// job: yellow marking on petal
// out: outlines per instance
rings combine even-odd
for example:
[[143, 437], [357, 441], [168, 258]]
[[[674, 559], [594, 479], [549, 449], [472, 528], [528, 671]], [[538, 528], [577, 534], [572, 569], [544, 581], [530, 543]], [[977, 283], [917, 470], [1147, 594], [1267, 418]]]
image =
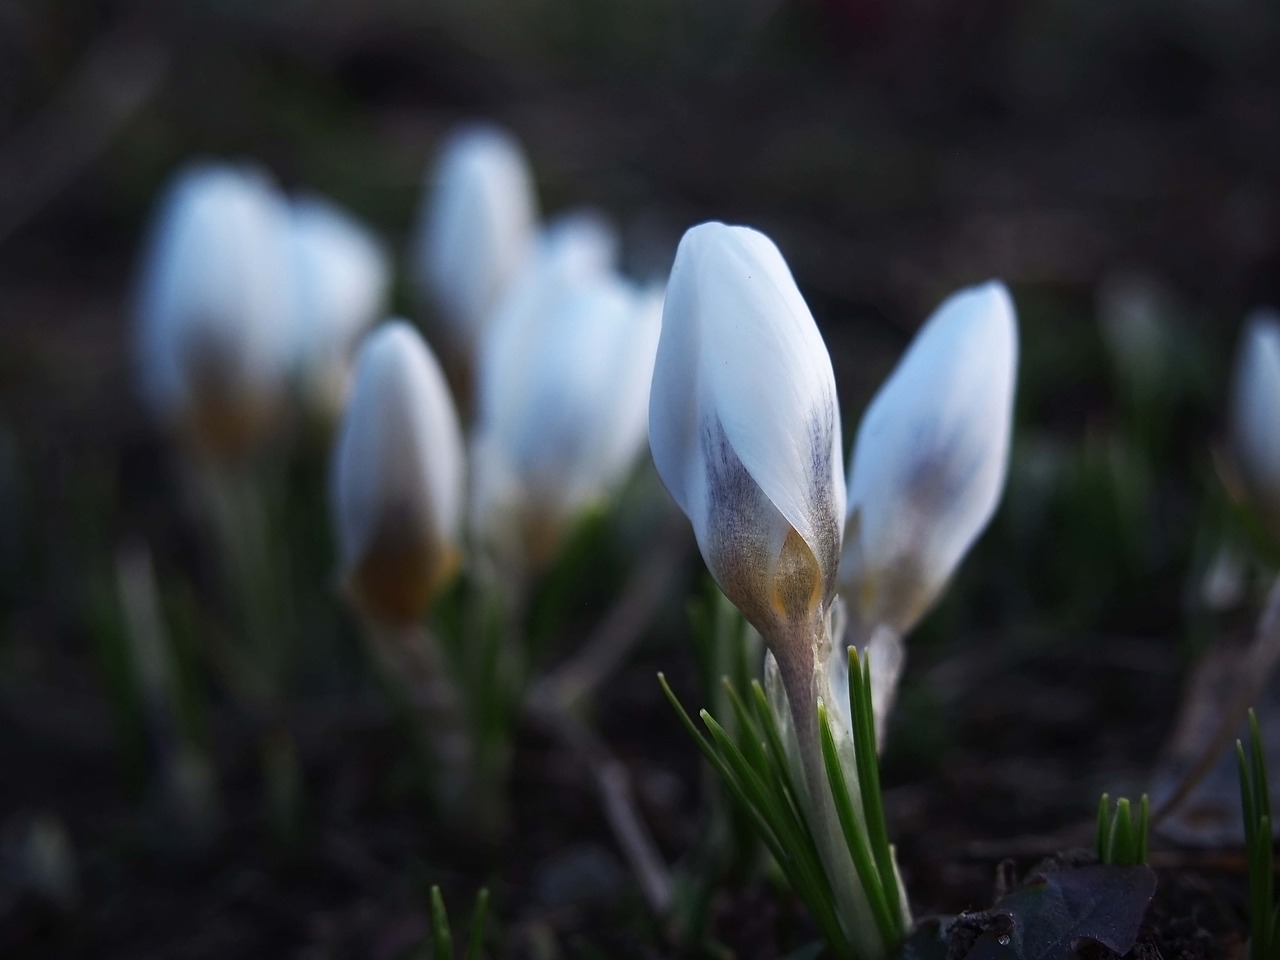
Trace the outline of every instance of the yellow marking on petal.
[[349, 587], [354, 600], [372, 618], [386, 623], [404, 625], [421, 622], [441, 589], [454, 577], [461, 565], [461, 554], [453, 545], [434, 544], [422, 539], [412, 543], [406, 538], [388, 536], [372, 543], [363, 560], [351, 573]]
[[820, 604], [822, 593], [822, 578], [816, 559], [805, 540], [793, 528], [788, 532], [776, 565], [770, 591], [770, 602], [774, 611], [783, 622], [796, 622], [809, 619]]

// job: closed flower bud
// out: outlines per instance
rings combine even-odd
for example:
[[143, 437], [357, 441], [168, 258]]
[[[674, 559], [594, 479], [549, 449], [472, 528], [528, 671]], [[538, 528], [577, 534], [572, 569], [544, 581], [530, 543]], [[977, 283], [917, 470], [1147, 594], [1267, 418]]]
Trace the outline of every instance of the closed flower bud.
[[835, 589], [844, 511], [844, 489], [835, 383], [829, 356], [813, 319], [779, 251], [765, 235], [747, 228], [707, 222], [688, 231], [679, 245], [668, 286], [650, 401], [650, 441], [655, 465], [668, 490], [691, 521], [703, 558], [726, 596], [739, 607], [773, 651], [788, 683], [809, 684], [826, 613]]
[[1248, 318], [1236, 361], [1231, 412], [1231, 437], [1235, 463], [1246, 492], [1251, 502], [1271, 528], [1280, 537], [1280, 314], [1270, 308], [1256, 311]]
[[266, 176], [253, 168], [203, 164], [189, 167], [177, 176], [162, 199], [145, 255], [137, 305], [137, 350], [144, 395], [159, 420], [193, 437], [202, 449], [220, 458], [234, 458], [250, 450], [279, 416], [290, 360], [287, 213], [284, 202]]
[[841, 593], [864, 637], [881, 625], [901, 634], [910, 629], [934, 602], [968, 549], [987, 524], [1001, 495], [1007, 470], [1015, 380], [1017, 336], [1014, 308], [1005, 286], [994, 281], [948, 297], [923, 326], [900, 363], [872, 401], [860, 426], [850, 468], [847, 523], [840, 569]]
[[470, 363], [493, 311], [525, 264], [536, 238], [537, 202], [527, 162], [517, 142], [507, 132], [493, 126], [471, 126], [456, 132], [443, 148], [424, 195], [414, 253], [415, 278], [424, 299], [435, 305], [449, 351], [465, 363]]
[[599, 247], [609, 237], [593, 228], [585, 233], [575, 232], [549, 238], [537, 262], [497, 314], [480, 361], [476, 450], [476, 525], [481, 536], [503, 551], [518, 550], [534, 568], [545, 564], [554, 554], [569, 524], [586, 509], [607, 500], [627, 475], [643, 445], [647, 423], [649, 390], [660, 324], [661, 292], [641, 290], [607, 270], [612, 255]]
[[292, 332], [297, 373], [307, 405], [328, 416], [337, 415], [346, 399], [351, 358], [360, 335], [382, 315], [390, 280], [390, 265], [385, 251], [369, 230], [343, 210], [320, 197], [306, 196], [296, 199], [291, 206], [291, 273], [294, 285]]
[[344, 415], [334, 461], [332, 500], [343, 577], [356, 603], [373, 619], [392, 624], [410, 624], [422, 618], [439, 590], [457, 570], [464, 491], [464, 456], [458, 419], [440, 367], [417, 332], [406, 322], [393, 319], [369, 334], [358, 352], [352, 396]]

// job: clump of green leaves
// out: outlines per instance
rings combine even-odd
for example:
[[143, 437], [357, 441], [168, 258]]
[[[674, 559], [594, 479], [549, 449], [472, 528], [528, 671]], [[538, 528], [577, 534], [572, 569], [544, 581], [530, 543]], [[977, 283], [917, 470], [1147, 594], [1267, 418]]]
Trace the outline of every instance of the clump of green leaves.
[[[419, 955], [419, 960], [457, 960], [447, 912], [439, 886], [433, 885], [430, 891], [431, 929], [429, 942]], [[464, 960], [480, 960], [488, 909], [489, 895], [487, 888], [482, 888], [477, 894], [473, 910], [471, 926]]]
[[[678, 924], [687, 933], [700, 933], [706, 928], [716, 894], [725, 884], [743, 885], [760, 876], [770, 863], [749, 812], [735, 798], [709, 765], [702, 778], [703, 828], [682, 873]], [[688, 607], [699, 678], [699, 693], [714, 715], [721, 717], [725, 731], [736, 741], [742, 735], [727, 690], [748, 690], [758, 677], [763, 657], [763, 641], [738, 610], [723, 594], [709, 577], [703, 596], [691, 601]]]
[[[810, 910], [835, 960], [881, 960], [896, 953], [906, 936], [907, 914], [887, 833], [879, 777], [868, 662], [851, 647], [849, 681], [856, 782], [850, 785], [840, 758], [826, 706], [819, 704], [818, 721], [825, 769], [842, 835], [857, 874], [854, 878], [831, 878], [825, 866], [804, 783], [798, 782], [784, 745], [784, 737], [761, 683], [752, 682], [750, 699], [744, 700], [730, 681], [723, 684], [737, 728], [733, 735], [705, 709], [698, 713], [710, 736], [701, 733], [660, 674], [661, 686], [682, 722], [746, 814], [794, 889]], [[871, 907], [875, 930], [854, 929], [836, 891], [849, 879], [861, 887]]]
[[1280, 910], [1275, 901], [1273, 840], [1270, 798], [1265, 758], [1256, 713], [1251, 709], [1249, 713], [1249, 750], [1240, 741], [1236, 741], [1249, 877], [1251, 933], [1250, 946], [1250, 960], [1276, 960], [1280, 955]]
[[1097, 820], [1096, 851], [1100, 863], [1127, 866], [1145, 865], [1148, 855], [1149, 819], [1149, 798], [1144, 793], [1139, 802], [1136, 816], [1128, 798], [1119, 798], [1112, 812], [1110, 794], [1103, 793], [1100, 799]]

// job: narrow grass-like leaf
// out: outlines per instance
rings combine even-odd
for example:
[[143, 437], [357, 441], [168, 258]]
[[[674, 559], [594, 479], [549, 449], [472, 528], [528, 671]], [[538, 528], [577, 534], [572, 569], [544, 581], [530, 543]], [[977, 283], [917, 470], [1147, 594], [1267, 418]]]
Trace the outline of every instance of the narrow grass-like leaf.
[[762, 773], [770, 769], [770, 762], [752, 717], [731, 683], [727, 677], [723, 680], [723, 687], [734, 712], [740, 734], [739, 739], [743, 749], [752, 767]]
[[888, 902], [862, 826], [853, 807], [826, 708], [821, 702], [818, 708], [821, 743], [826, 773], [845, 840], [863, 889], [866, 894], [883, 943], [897, 943], [899, 922], [891, 916]]
[[452, 939], [448, 921], [447, 913], [439, 886], [433, 885], [430, 891], [431, 933], [433, 948], [433, 960], [454, 960]]
[[468, 947], [465, 960], [480, 960], [489, 905], [489, 892], [487, 888], [481, 888], [477, 894], [471, 924], [471, 928]]
[[703, 710], [700, 715], [727, 767], [734, 772], [742, 792], [777, 836], [780, 849], [774, 854], [822, 927], [832, 948], [842, 957], [852, 957], [852, 951], [837, 915], [833, 895], [805, 822], [795, 817], [776, 781], [772, 790], [764, 777], [770, 771], [757, 772], [721, 726], [707, 711]]
[[1108, 862], [1125, 865], [1131, 864], [1135, 845], [1133, 835], [1132, 813], [1130, 801], [1122, 796], [1117, 802], [1112, 824]]
[[888, 945], [891, 950], [896, 949], [905, 933], [903, 921], [904, 913], [892, 851], [889, 841], [879, 776], [872, 694], [870, 684], [870, 660], [866, 655], [860, 658], [855, 646], [848, 647], [850, 699], [851, 710], [854, 715], [853, 730], [857, 771], [869, 842], [895, 922], [898, 934]]
[[804, 813], [801, 807], [805, 802], [807, 795], [793, 777], [792, 771], [777, 723], [765, 692], [759, 681], [754, 681], [752, 685], [755, 709], [760, 728], [764, 733], [775, 776], [785, 787], [790, 798], [797, 818], [804, 820]]
[[760, 773], [752, 769], [745, 757], [720, 725], [704, 710], [700, 714], [727, 765], [733, 770], [743, 791], [776, 833], [787, 853], [781, 863], [784, 867], [789, 863], [798, 871], [805, 883], [819, 890], [824, 886], [821, 865], [815, 853], [812, 858], [805, 855], [814, 848], [803, 822], [794, 817], [779, 791], [770, 789], [769, 784]]
[[852, 958], [852, 952], [836, 913], [831, 893], [806, 824], [799, 817], [790, 803], [781, 803], [783, 787], [775, 781], [773, 803], [763, 780], [751, 770], [722, 727], [704, 710], [700, 715], [712, 733], [713, 740], [709, 740], [699, 732], [660, 672], [658, 679], [666, 696], [687, 730], [740, 805], [748, 814], [758, 834], [808, 907], [838, 958]]

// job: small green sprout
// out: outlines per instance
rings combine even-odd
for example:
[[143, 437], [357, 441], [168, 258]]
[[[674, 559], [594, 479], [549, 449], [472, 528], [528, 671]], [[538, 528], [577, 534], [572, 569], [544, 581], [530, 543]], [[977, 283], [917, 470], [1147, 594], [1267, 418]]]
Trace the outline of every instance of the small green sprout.
[[[760, 681], [751, 682], [751, 697], [745, 701], [730, 682], [724, 683], [737, 727], [733, 736], [705, 709], [699, 715], [710, 735], [701, 734], [660, 673], [658, 680], [684, 726], [740, 805], [792, 886], [810, 910], [835, 960], [882, 960], [895, 954], [905, 938], [908, 921], [891, 845], [888, 841], [880, 786], [868, 662], [851, 647], [849, 681], [856, 773], [854, 785], [847, 782], [826, 708], [820, 703], [817, 717], [827, 780], [834, 802], [840, 832], [857, 876], [832, 878], [823, 860], [821, 824], [810, 823], [810, 803], [804, 783], [798, 782], [784, 744], [785, 740]], [[875, 929], [863, 929], [852, 921], [839, 893], [851, 883], [861, 888], [871, 909]]]
[[[432, 885], [430, 892], [431, 930], [428, 948], [421, 955], [421, 960], [455, 960], [454, 943], [442, 894], [438, 885]], [[488, 909], [489, 895], [487, 888], [482, 888], [476, 895], [465, 960], [480, 960], [484, 937]]]
[[1251, 929], [1250, 960], [1276, 960], [1280, 955], [1280, 909], [1276, 905], [1274, 891], [1274, 856], [1270, 797], [1265, 757], [1256, 713], [1251, 709], [1249, 713], [1250, 740], [1248, 752], [1238, 739], [1236, 745], [1244, 822], [1249, 877]]
[[1096, 848], [1100, 863], [1127, 866], [1145, 865], [1148, 857], [1149, 820], [1149, 798], [1144, 793], [1139, 801], [1136, 819], [1129, 798], [1119, 798], [1112, 813], [1109, 793], [1101, 796], [1098, 810]]

